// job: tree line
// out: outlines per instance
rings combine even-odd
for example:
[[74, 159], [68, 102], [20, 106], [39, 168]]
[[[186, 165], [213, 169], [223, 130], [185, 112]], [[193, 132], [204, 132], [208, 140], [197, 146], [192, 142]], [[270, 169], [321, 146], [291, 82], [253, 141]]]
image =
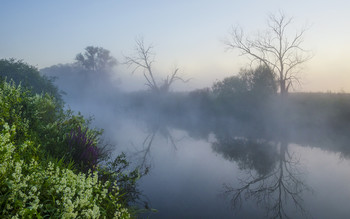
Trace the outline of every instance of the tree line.
[[[233, 27], [224, 43], [227, 49], [238, 51], [240, 56], [247, 56], [249, 67], [243, 71], [253, 71], [259, 68], [265, 68], [260, 77], [268, 76], [263, 72], [270, 71], [276, 84], [277, 91], [282, 95], [286, 95], [292, 89], [299, 85], [301, 81], [301, 70], [305, 62], [312, 58], [312, 52], [304, 48], [304, 37], [308, 28], [302, 28], [299, 30], [293, 30], [293, 18], [287, 16], [282, 12], [268, 15], [266, 28], [255, 33], [246, 35], [242, 27], [239, 26]], [[168, 75], [155, 72], [154, 67], [156, 59], [156, 55], [153, 44], [146, 44], [141, 36], [135, 39], [135, 47], [134, 52], [124, 56], [124, 60], [119, 62], [111, 55], [110, 51], [101, 47], [90, 46], [86, 47], [84, 52], [76, 55], [74, 63], [53, 66], [41, 70], [46, 75], [53, 75], [64, 78], [68, 81], [73, 78], [74, 73], [79, 76], [79, 79], [74, 79], [93, 88], [89, 83], [89, 78], [95, 82], [98, 81], [108, 87], [115, 87], [111, 83], [110, 77], [112, 73], [113, 68], [119, 63], [127, 65], [131, 69], [130, 73], [140, 72], [144, 78], [145, 86], [154, 93], [165, 93], [171, 91], [171, 87], [177, 82], [187, 83], [192, 78], [185, 78], [179, 74], [179, 67], [175, 67]], [[222, 80], [222, 84], [228, 83], [232, 78]], [[166, 75], [163, 79], [161, 75]]]

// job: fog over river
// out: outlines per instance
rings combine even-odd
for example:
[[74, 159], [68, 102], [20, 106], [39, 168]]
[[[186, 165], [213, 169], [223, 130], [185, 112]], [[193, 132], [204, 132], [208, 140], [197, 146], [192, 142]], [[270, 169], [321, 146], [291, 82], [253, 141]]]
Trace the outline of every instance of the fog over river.
[[350, 211], [348, 204], [350, 197], [350, 190], [348, 186], [350, 181], [350, 164], [349, 157], [350, 149], [346, 146], [349, 139], [343, 132], [323, 132], [321, 128], [313, 130], [289, 128], [266, 128], [259, 134], [259, 128], [244, 129], [232, 118], [203, 120], [187, 115], [176, 117], [165, 114], [154, 113], [144, 109], [131, 110], [120, 107], [112, 107], [107, 103], [88, 105], [76, 102], [71, 104], [72, 108], [80, 109], [85, 115], [95, 115], [94, 125], [105, 129], [105, 138], [112, 146], [114, 154], [125, 152], [134, 165], [138, 165], [142, 168], [150, 168], [148, 173], [139, 180], [139, 187], [143, 194], [141, 203], [146, 203], [147, 207], [157, 209], [156, 213], [145, 213], [143, 217], [160, 218], [264, 218], [268, 217], [293, 218], [348, 218]]

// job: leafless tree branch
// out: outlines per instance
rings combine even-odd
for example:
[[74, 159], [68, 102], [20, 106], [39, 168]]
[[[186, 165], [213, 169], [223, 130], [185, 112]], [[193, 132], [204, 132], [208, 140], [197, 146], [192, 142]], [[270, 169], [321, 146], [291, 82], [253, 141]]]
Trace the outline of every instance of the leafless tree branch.
[[303, 64], [311, 58], [310, 51], [303, 49], [302, 44], [304, 40], [304, 36], [307, 29], [306, 28], [302, 29], [290, 38], [287, 32], [294, 19], [286, 17], [284, 13], [280, 12], [278, 15], [271, 14], [269, 15], [267, 28], [263, 33], [258, 35], [253, 39], [245, 36], [241, 27], [236, 27], [232, 28], [232, 32], [230, 34], [230, 38], [224, 42], [228, 49], [234, 49], [240, 51], [240, 56], [246, 56], [251, 57], [251, 63], [258, 61], [258, 64], [263, 64], [270, 68], [274, 72], [278, 79], [281, 94], [285, 94], [288, 93], [288, 89], [293, 86], [294, 81], [291, 76], [295, 75], [295, 68]]
[[191, 79], [185, 80], [178, 75], [178, 68], [176, 68], [174, 72], [165, 79], [162, 84], [157, 83], [155, 76], [153, 72], [152, 65], [155, 61], [155, 55], [152, 50], [153, 50], [153, 45], [145, 46], [144, 41], [142, 37], [136, 39], [135, 56], [124, 56], [125, 60], [124, 64], [125, 64], [129, 67], [133, 67], [132, 74], [139, 69], [143, 69], [143, 74], [146, 81], [145, 85], [149, 87], [152, 91], [159, 92], [168, 92], [171, 86], [174, 82], [178, 80], [186, 83]]

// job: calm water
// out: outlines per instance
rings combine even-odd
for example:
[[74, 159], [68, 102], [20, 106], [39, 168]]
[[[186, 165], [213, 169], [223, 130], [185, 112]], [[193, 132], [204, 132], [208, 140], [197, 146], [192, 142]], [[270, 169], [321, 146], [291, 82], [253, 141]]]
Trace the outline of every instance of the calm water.
[[116, 145], [115, 152], [125, 151], [135, 164], [150, 168], [150, 172], [140, 180], [140, 187], [150, 207], [157, 209], [158, 213], [150, 213], [142, 216], [153, 218], [285, 218], [350, 218], [349, 204], [350, 200], [350, 147], [347, 137], [335, 136], [329, 136], [318, 130], [299, 131], [295, 130], [287, 130], [288, 137], [274, 138], [265, 138], [240, 132], [239, 127], [235, 127], [231, 124], [225, 127], [186, 121], [180, 121], [176, 119], [158, 118], [157, 115], [147, 119], [142, 119], [135, 115], [127, 116], [118, 116], [105, 112], [103, 118], [96, 118], [96, 124], [104, 128], [108, 140]]

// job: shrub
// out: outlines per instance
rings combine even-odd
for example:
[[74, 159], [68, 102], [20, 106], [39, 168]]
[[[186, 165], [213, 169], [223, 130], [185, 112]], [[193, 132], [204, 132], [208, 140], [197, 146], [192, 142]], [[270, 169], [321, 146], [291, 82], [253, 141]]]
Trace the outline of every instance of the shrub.
[[[102, 131], [88, 128], [88, 122], [80, 115], [73, 115], [71, 111], [64, 111], [62, 105], [58, 104], [49, 94], [36, 95], [13, 83], [1, 82], [0, 87], [0, 217], [29, 218], [35, 217], [40, 218], [44, 217], [57, 218], [94, 218], [105, 217], [109, 218], [116, 217], [126, 218], [130, 216], [125, 206], [127, 205], [119, 194], [118, 179], [124, 175], [119, 172], [113, 177], [100, 177], [103, 175], [108, 176], [104, 171], [100, 174], [97, 167], [97, 157], [89, 157], [96, 152], [99, 159], [101, 154], [98, 148], [99, 140]], [[88, 173], [87, 168], [93, 168], [94, 172], [89, 174], [80, 172], [79, 166], [70, 161], [78, 161], [82, 157], [87, 157], [83, 162], [84, 172]], [[71, 141], [71, 150], [68, 144], [72, 138], [76, 140]]]
[[123, 208], [119, 202], [119, 194], [117, 185], [107, 181], [103, 184], [98, 178], [98, 173], [87, 175], [82, 173], [76, 174], [73, 171], [66, 168], [60, 168], [59, 165], [49, 162], [40, 162], [31, 154], [25, 155], [32, 158], [30, 162], [22, 160], [24, 150], [28, 153], [28, 148], [36, 146], [30, 140], [26, 141], [19, 145], [14, 141], [16, 133], [16, 126], [11, 127], [6, 123], [3, 127], [0, 137], [0, 159], [1, 163], [0, 168], [0, 209], [2, 209], [0, 213], [1, 217], [27, 218], [31, 217], [41, 218], [45, 217], [56, 218], [97, 218], [101, 217], [116, 218], [129, 218], [130, 216], [126, 208]]
[[9, 80], [13, 80], [17, 84], [21, 84], [25, 87], [32, 90], [33, 92], [38, 94], [47, 93], [54, 97], [62, 104], [62, 98], [61, 93], [57, 87], [53, 84], [54, 78], [51, 78], [44, 75], [40, 75], [39, 71], [37, 68], [26, 63], [21, 60], [17, 60], [12, 58], [13, 59], [0, 59], [0, 78]]
[[95, 171], [98, 161], [102, 153], [101, 149], [96, 146], [97, 142], [96, 143], [97, 135], [91, 135], [88, 131], [87, 127], [84, 132], [80, 126], [75, 129], [72, 129], [69, 135], [67, 133], [68, 142], [68, 146], [72, 159], [79, 165], [79, 169], [85, 172], [89, 170]]

